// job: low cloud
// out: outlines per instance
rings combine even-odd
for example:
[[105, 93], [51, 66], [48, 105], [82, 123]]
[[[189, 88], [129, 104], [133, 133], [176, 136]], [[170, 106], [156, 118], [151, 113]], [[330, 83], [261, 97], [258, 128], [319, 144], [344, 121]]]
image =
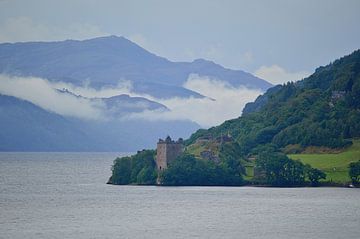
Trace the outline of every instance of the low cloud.
[[306, 71], [294, 72], [289, 72], [287, 71], [283, 68], [277, 65], [273, 65], [271, 66], [262, 66], [257, 70], [256, 70], [254, 74], [258, 77], [266, 80], [273, 84], [281, 84], [291, 81], [289, 82], [294, 82], [302, 79], [310, 75], [310, 73]]
[[1, 94], [13, 96], [25, 100], [29, 101], [37, 105], [46, 110], [54, 112], [61, 115], [74, 117], [84, 119], [89, 119], [94, 120], [103, 119], [103, 110], [104, 104], [100, 101], [94, 101], [84, 98], [80, 98], [70, 94], [61, 93], [55, 89], [53, 85], [48, 81], [44, 79], [33, 77], [12, 77], [5, 75], [0, 75], [0, 92]]
[[247, 102], [253, 101], [258, 95], [262, 93], [260, 90], [254, 90], [243, 87], [236, 88], [223, 81], [206, 77], [201, 77], [195, 74], [191, 74], [184, 85], [185, 88], [195, 91], [207, 97], [205, 98], [187, 98], [153, 99], [167, 106], [171, 110], [168, 112], [147, 111], [140, 113], [133, 114], [129, 117], [142, 118], [150, 120], [158, 120], [181, 119], [194, 121], [203, 127], [209, 127], [217, 125], [229, 119], [235, 118], [241, 115], [243, 108]]
[[[139, 94], [135, 92], [132, 87], [131, 82], [123, 80], [115, 87], [104, 87], [100, 89], [95, 89], [90, 87], [86, 84], [78, 86], [62, 82], [53, 83], [41, 78], [31, 77], [12, 77], [5, 75], [0, 75], [0, 93], [17, 97], [31, 102], [45, 109], [62, 115], [94, 120], [105, 119], [111, 114], [111, 110], [117, 111], [117, 109], [107, 109], [102, 100], [90, 100], [89, 98], [105, 98], [122, 94], [126, 94], [133, 96], [143, 97], [165, 105], [170, 111], [161, 109], [157, 110], [146, 110], [146, 105], [135, 105], [127, 106], [123, 104], [118, 106], [121, 108], [132, 108], [134, 113], [128, 110], [124, 110], [125, 114], [119, 114], [115, 117], [122, 120], [141, 119], [152, 121], [185, 120], [193, 121], [204, 127], [209, 127], [217, 125], [229, 119], [235, 118], [241, 115], [243, 108], [247, 102], [253, 101], [262, 91], [250, 89], [243, 87], [234, 87], [221, 80], [192, 74], [188, 78], [183, 87], [197, 92], [207, 97], [204, 98], [180, 98], [176, 97], [168, 99], [158, 99], [148, 95]], [[75, 94], [75, 95], [61, 93], [56, 89], [66, 89]], [[77, 94], [87, 98], [77, 97]], [[139, 107], [140, 111], [135, 109]]]

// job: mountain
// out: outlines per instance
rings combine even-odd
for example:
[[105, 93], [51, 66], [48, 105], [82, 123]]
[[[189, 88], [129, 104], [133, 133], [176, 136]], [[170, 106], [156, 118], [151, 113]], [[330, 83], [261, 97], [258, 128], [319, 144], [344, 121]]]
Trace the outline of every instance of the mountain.
[[170, 110], [166, 106], [157, 102], [149, 100], [143, 97], [132, 97], [126, 94], [116, 95], [111, 97], [95, 98], [84, 97], [80, 95], [77, 95], [67, 89], [63, 89], [57, 89], [57, 93], [58, 92], [72, 96], [77, 98], [84, 99], [94, 102], [101, 103], [99, 107], [102, 109], [107, 116], [111, 116], [113, 118], [120, 118], [132, 113], [140, 113], [144, 111], [153, 111], [164, 112]]
[[116, 86], [120, 80], [130, 81], [135, 92], [151, 95], [157, 98], [186, 97], [203, 97], [198, 93], [184, 88], [183, 85], [188, 78], [189, 74], [196, 74], [222, 80], [234, 86], [243, 86], [254, 89], [260, 89], [264, 91], [269, 88], [271, 84], [248, 73], [238, 70], [231, 70], [207, 60], [199, 59], [192, 62], [172, 62], [162, 57], [156, 56], [123, 37], [109, 36], [80, 41], [70, 40], [55, 42], [41, 42], [9, 43], [0, 44], [0, 73], [19, 76], [34, 76], [44, 78], [53, 81], [60, 81], [80, 85], [88, 82], [91, 87], [100, 88], [106, 86]]
[[257, 98], [255, 102], [247, 105], [244, 110], [244, 115], [236, 119], [229, 120], [218, 126], [205, 130], [200, 130], [191, 136], [186, 144], [191, 144], [201, 137], [208, 136], [217, 137], [229, 133], [240, 145], [245, 154], [257, 153], [263, 146], [281, 148], [286, 152], [301, 151], [310, 146], [322, 146], [332, 148], [344, 147], [352, 142], [348, 139], [360, 137], [360, 49], [351, 54], [335, 61], [327, 66], [320, 67], [309, 77], [295, 83], [289, 83], [271, 88], [263, 95]]
[[[131, 120], [131, 121], [111, 119], [102, 121], [86, 120], [81, 120], [62, 116], [52, 112], [47, 111], [29, 102], [10, 96], [0, 95], [0, 151], [128, 151], [135, 151], [140, 148], [148, 148], [153, 146], [157, 139], [164, 135], [169, 134], [179, 137], [188, 137], [191, 132], [199, 128], [197, 124], [186, 121], [161, 121], [155, 122], [143, 120]], [[128, 99], [125, 95], [118, 98], [124, 97]], [[108, 101], [112, 102], [113, 98]]]
[[87, 137], [86, 132], [82, 131], [75, 125], [64, 117], [47, 111], [29, 102], [10, 96], [0, 95], [0, 123], [1, 127], [0, 134], [0, 151], [60, 151], [66, 148], [66, 150], [71, 151], [76, 149], [80, 151], [89, 151], [93, 145], [88, 145], [84, 144], [85, 140]]
[[129, 95], [123, 94], [121, 95], [114, 96], [107, 98], [101, 98], [101, 100], [105, 103], [107, 110], [107, 111], [112, 113], [114, 117], [117, 117], [125, 115], [131, 113], [138, 113], [142, 112], [146, 110], [153, 111], [155, 110], [160, 111], [169, 111], [169, 110], [166, 106], [156, 102], [148, 100], [148, 99], [141, 97], [130, 97]]
[[[269, 88], [271, 84], [248, 73], [238, 70], [227, 69], [213, 62], [202, 59], [198, 59], [192, 62], [173, 62], [151, 53], [123, 37], [109, 36], [80, 41], [72, 40], [53, 42], [38, 42], [6, 43], [0, 44], [0, 73], [3, 77], [0, 82], [6, 89], [10, 82], [17, 80], [11, 76], [22, 76], [21, 80], [29, 80], [25, 77], [37, 77], [46, 79], [42, 84], [55, 98], [50, 100], [54, 109], [57, 104], [61, 108], [66, 108], [65, 102], [71, 98], [76, 97], [82, 104], [75, 104], [80, 107], [85, 104], [98, 113], [102, 114], [104, 119], [98, 120], [81, 119], [70, 117], [67, 111], [57, 111], [39, 103], [40, 96], [26, 98], [37, 86], [17, 98], [8, 96], [13, 94], [3, 91], [0, 97], [1, 112], [0, 117], [0, 151], [129, 151], [145, 148], [152, 147], [158, 138], [168, 135], [175, 137], [188, 137], [194, 131], [201, 127], [197, 124], [186, 120], [148, 119], [134, 119], [133, 115], [148, 111], [162, 112], [171, 111], [167, 106], [156, 102], [156, 99], [167, 99], [175, 97], [184, 98], [192, 97], [197, 98], [205, 97], [199, 93], [183, 87], [190, 74], [196, 74], [200, 76], [223, 81], [232, 86], [241, 86], [264, 91]], [[87, 87], [93, 90], [114, 88], [125, 82], [129, 89], [137, 95], [147, 95], [143, 97], [134, 97], [124, 94], [115, 94], [110, 97], [97, 98], [87, 97], [75, 94], [66, 89], [57, 89], [66, 83], [70, 83], [75, 87]], [[58, 93], [71, 95], [65, 99], [58, 97]], [[38, 99], [30, 102], [21, 99]], [[23, 83], [15, 85], [20, 88]], [[62, 112], [62, 116], [55, 112]]]

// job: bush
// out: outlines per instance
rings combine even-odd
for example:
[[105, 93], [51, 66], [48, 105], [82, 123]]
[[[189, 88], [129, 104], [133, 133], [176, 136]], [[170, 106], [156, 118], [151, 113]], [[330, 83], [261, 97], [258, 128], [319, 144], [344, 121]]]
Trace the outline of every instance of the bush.
[[264, 152], [260, 154], [256, 160], [256, 166], [259, 170], [263, 172], [263, 179], [265, 183], [270, 185], [277, 186], [299, 186], [305, 184], [305, 166], [299, 161], [294, 161], [289, 158], [284, 154], [276, 152]]
[[240, 171], [236, 169], [230, 167], [227, 163], [223, 162], [217, 165], [215, 162], [197, 159], [192, 155], [188, 154], [184, 154], [172, 162], [167, 169], [162, 172], [160, 176], [160, 180], [161, 184], [165, 185], [188, 186], [212, 186], [219, 185], [217, 186], [239, 185], [243, 185], [243, 179]]
[[312, 168], [310, 165], [306, 165], [306, 171], [309, 181], [310, 181], [312, 186], [318, 186], [319, 184], [319, 180], [322, 179], [326, 179], [326, 174], [322, 171], [321, 170], [316, 168]]
[[349, 173], [349, 175], [351, 179], [353, 184], [359, 184], [360, 182], [360, 160], [357, 162], [350, 163], [349, 168], [350, 168]]
[[109, 181], [113, 184], [125, 185], [126, 184], [156, 184], [156, 174], [157, 176], [155, 165], [155, 150], [141, 150], [137, 154], [127, 157], [117, 158], [114, 162], [112, 169], [112, 175]]

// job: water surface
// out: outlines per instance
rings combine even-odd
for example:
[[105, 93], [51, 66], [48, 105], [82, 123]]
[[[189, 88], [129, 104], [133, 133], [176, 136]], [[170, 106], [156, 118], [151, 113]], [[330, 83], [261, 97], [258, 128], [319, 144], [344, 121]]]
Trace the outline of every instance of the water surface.
[[264, 188], [242, 187], [192, 187], [114, 186], [105, 184], [111, 173], [110, 169], [113, 159], [122, 153], [0, 153], [0, 238], [158, 238], [303, 238], [360, 238], [360, 190], [343, 188]]

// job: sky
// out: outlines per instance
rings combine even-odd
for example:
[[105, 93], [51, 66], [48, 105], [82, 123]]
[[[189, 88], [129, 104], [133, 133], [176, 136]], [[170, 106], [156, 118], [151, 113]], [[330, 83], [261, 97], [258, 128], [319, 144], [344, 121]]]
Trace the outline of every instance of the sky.
[[174, 1], [159, 0], [129, 1], [105, 0], [101, 1], [89, 0], [54, 1], [50, 0], [0, 0], [0, 42], [37, 41], [49, 41], [69, 39], [85, 39], [108, 35], [124, 36], [152, 52], [173, 61], [191, 61], [198, 58], [205, 58], [232, 69], [240, 69], [254, 74], [275, 84], [290, 80], [296, 81], [310, 74], [320, 65], [325, 65], [338, 58], [360, 48], [360, 13], [360, 0], [314, 0], [289, 1], [285, 0], [271, 1], [266, 0], [244, 1], [238, 0], [206, 1], [202, 0], [192, 1], [188, 0]]

